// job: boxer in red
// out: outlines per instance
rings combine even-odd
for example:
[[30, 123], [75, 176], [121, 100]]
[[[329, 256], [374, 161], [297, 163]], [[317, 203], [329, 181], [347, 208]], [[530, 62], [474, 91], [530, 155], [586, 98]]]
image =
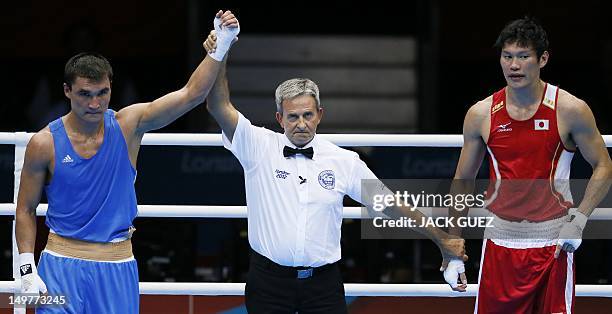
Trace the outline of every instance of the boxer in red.
[[[486, 153], [489, 158], [491, 184], [487, 192], [487, 207], [495, 217], [495, 228], [485, 232], [475, 313], [573, 313], [575, 274], [573, 253], [581, 243], [582, 231], [591, 212], [608, 192], [612, 175], [612, 164], [591, 110], [585, 102], [566, 91], [541, 80], [540, 72], [549, 60], [547, 35], [541, 25], [528, 17], [508, 23], [501, 32], [494, 46], [500, 50], [500, 63], [507, 85], [492, 95], [472, 106], [467, 112], [463, 127], [464, 143], [455, 176], [456, 180], [474, 180]], [[579, 204], [573, 204], [571, 196], [561, 183], [568, 183], [571, 160], [577, 148], [594, 169], [582, 200]], [[578, 210], [569, 210], [576, 205]]]

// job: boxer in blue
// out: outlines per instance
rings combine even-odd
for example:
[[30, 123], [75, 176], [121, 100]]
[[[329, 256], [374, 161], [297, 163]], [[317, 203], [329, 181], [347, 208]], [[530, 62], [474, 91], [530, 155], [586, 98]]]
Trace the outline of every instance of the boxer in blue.
[[[137, 204], [134, 185], [138, 152], [145, 132], [158, 129], [170, 123], [204, 101], [214, 82], [224, 56], [239, 32], [238, 20], [230, 11], [219, 11], [214, 19], [223, 43], [221, 50], [204, 58], [183, 88], [150, 102], [131, 105], [117, 112], [109, 109], [113, 73], [111, 65], [103, 56], [92, 53], [81, 53], [67, 61], [64, 76], [64, 93], [70, 101], [71, 110], [34, 135], [27, 145], [19, 190], [16, 213], [16, 233], [23, 293], [47, 293], [51, 296], [62, 296], [66, 301], [56, 306], [40, 306], [36, 311], [40, 313], [139, 313], [138, 269], [131, 248], [132, 223], [137, 214]], [[33, 255], [36, 236], [36, 210], [44, 187], [49, 203], [46, 220], [50, 233], [37, 269]]]

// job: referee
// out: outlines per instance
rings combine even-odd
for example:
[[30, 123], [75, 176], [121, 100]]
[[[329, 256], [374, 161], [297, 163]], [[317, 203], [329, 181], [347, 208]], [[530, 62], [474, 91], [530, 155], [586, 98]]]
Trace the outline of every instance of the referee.
[[[244, 169], [248, 215], [248, 237], [251, 250], [250, 267], [246, 284], [246, 306], [249, 313], [347, 313], [343, 282], [338, 266], [341, 255], [340, 239], [343, 210], [343, 197], [347, 195], [362, 203], [361, 182], [365, 179], [378, 179], [355, 152], [343, 149], [315, 135], [323, 114], [317, 85], [309, 79], [297, 78], [283, 82], [276, 90], [277, 121], [284, 130], [284, 134], [254, 126], [231, 104], [224, 63], [216, 82], [207, 99], [207, 108], [222, 128], [224, 146], [236, 156]], [[463, 239], [442, 239], [446, 234], [436, 228], [422, 231], [439, 245], [445, 257], [463, 257]], [[213, 31], [204, 45], [209, 53], [214, 51], [215, 37]], [[407, 211], [407, 215], [415, 216], [420, 213]]]

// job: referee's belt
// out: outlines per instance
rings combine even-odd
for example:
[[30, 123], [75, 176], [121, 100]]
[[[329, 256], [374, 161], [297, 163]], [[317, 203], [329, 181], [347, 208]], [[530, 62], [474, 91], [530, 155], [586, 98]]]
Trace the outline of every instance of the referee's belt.
[[324, 265], [317, 267], [307, 267], [301, 266], [295, 267], [280, 265], [272, 261], [266, 257], [262, 255], [251, 249], [251, 262], [255, 263], [272, 272], [279, 276], [283, 277], [301, 279], [306, 279], [314, 276], [318, 276], [323, 274], [337, 267], [338, 261], [333, 263]]

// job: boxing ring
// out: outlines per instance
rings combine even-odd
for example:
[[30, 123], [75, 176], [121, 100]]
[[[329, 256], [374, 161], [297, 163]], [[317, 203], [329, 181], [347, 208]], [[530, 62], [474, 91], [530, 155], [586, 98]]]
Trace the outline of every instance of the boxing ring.
[[[356, 147], [361, 146], [429, 147], [461, 147], [463, 142], [462, 135], [355, 134], [321, 134], [318, 135], [340, 146]], [[466, 293], [453, 292], [446, 284], [356, 284], [346, 283], [345, 288], [346, 296], [427, 297], [475, 297], [478, 288], [478, 284], [470, 283]], [[244, 283], [140, 282], [140, 295], [240, 296], [244, 294]], [[228, 218], [247, 218], [246, 206], [196, 206], [174, 205], [138, 205], [139, 217]], [[184, 146], [222, 146], [221, 134], [171, 134], [156, 133], [145, 135], [141, 145]], [[26, 144], [33, 134], [21, 132], [13, 133], [0, 133], [0, 144], [15, 146], [15, 190], [17, 192]], [[612, 298], [612, 285], [576, 285], [576, 297], [601, 297]], [[17, 193], [15, 193], [13, 203], [0, 203], [0, 216], [15, 216]], [[612, 220], [612, 211], [608, 208], [597, 208], [590, 220]], [[361, 207], [345, 207], [343, 218], [361, 219]], [[16, 281], [0, 281], [0, 293], [13, 293], [16, 286]], [[18, 254], [13, 231], [13, 273], [17, 274], [16, 258]], [[46, 204], [40, 204], [37, 210], [37, 216], [44, 216], [47, 208]], [[604, 140], [607, 147], [612, 147], [612, 135], [604, 135]]]

